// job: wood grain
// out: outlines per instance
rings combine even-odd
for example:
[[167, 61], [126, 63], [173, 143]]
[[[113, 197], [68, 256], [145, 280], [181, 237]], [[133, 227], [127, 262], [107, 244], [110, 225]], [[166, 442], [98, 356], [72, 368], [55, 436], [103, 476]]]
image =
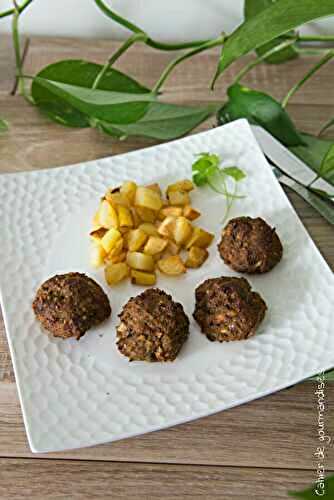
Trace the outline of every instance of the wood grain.
[[71, 499], [84, 500], [113, 498], [117, 499], [156, 500], [167, 499], [236, 500], [248, 500], [252, 498], [259, 500], [288, 499], [287, 491], [304, 489], [315, 479], [315, 473], [311, 471], [247, 468], [202, 467], [193, 465], [183, 466], [160, 464], [111, 463], [99, 462], [95, 464], [70, 461], [0, 459], [1, 472], [0, 493], [1, 498], [16, 500], [30, 497], [36, 500]]

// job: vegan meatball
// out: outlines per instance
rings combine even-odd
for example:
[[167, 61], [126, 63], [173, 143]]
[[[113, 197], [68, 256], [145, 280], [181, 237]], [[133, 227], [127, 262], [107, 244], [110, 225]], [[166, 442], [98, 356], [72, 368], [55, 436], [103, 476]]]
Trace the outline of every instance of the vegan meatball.
[[117, 344], [119, 351], [131, 361], [135, 360], [153, 362], [160, 361], [173, 361], [177, 356], [189, 333], [189, 322], [188, 318], [184, 312], [182, 305], [173, 301], [171, 296], [158, 289], [148, 289], [139, 295], [130, 299], [124, 307], [120, 315], [120, 323], [117, 329]]
[[56, 337], [65, 338], [74, 337], [78, 339], [84, 335], [88, 329], [99, 324], [111, 315], [111, 309], [108, 297], [101, 288], [94, 280], [83, 274], [75, 272], [66, 274], [57, 275], [44, 282], [38, 290], [32, 306], [37, 319], [41, 322], [42, 326]]
[[219, 251], [222, 258], [226, 264], [236, 271], [246, 273], [264, 273], [269, 271], [281, 260], [283, 251], [281, 242], [274, 228], [271, 228], [262, 218], [241, 217], [231, 219], [224, 229], [221, 241], [218, 246]]
[[246, 278], [226, 277], [205, 280], [195, 291], [196, 303], [194, 314], [194, 318], [200, 326], [203, 334], [205, 334], [209, 340], [219, 342], [245, 339], [255, 334], [256, 329], [264, 317], [266, 309], [266, 304], [258, 293], [251, 291], [251, 287]]

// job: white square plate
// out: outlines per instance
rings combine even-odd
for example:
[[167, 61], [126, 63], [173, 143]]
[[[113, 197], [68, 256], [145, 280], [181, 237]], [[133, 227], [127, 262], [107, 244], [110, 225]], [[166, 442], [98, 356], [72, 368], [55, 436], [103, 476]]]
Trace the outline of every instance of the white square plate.
[[[0, 204], [1, 222], [0, 269], [1, 301], [29, 443], [34, 452], [55, 451], [98, 444], [160, 429], [226, 409], [279, 390], [334, 365], [334, 277], [303, 227], [271, 171], [246, 121], [241, 120], [222, 127], [177, 141], [140, 151], [70, 167], [0, 176]], [[227, 165], [236, 164], [248, 173], [242, 187], [247, 197], [235, 204], [230, 217], [241, 215], [261, 216], [276, 227], [284, 246], [284, 256], [280, 264], [266, 275], [249, 277], [250, 284], [264, 297], [269, 309], [257, 335], [246, 341], [223, 343], [209, 342], [192, 319], [190, 336], [175, 363], [162, 364], [130, 363], [118, 353], [115, 343], [115, 327], [121, 306], [141, 289], [127, 282], [107, 291], [102, 270], [92, 271], [88, 264], [88, 233], [91, 219], [100, 197], [109, 186], [118, 184], [125, 179], [133, 179], [140, 183], [160, 182], [164, 185], [171, 181], [190, 176], [194, 155], [204, 151], [219, 153]], [[112, 319], [88, 333], [79, 341], [54, 339], [42, 331], [32, 312], [31, 305], [37, 287], [47, 278], [57, 273], [81, 270], [96, 279], [108, 293], [113, 311]], [[200, 224], [217, 235], [209, 259], [203, 267], [177, 279], [159, 277], [157, 285], [183, 304], [188, 317], [192, 318], [195, 287], [206, 278], [235, 274], [222, 263], [216, 249], [225, 207], [224, 197], [204, 188], [194, 192], [194, 204], [203, 214]]]

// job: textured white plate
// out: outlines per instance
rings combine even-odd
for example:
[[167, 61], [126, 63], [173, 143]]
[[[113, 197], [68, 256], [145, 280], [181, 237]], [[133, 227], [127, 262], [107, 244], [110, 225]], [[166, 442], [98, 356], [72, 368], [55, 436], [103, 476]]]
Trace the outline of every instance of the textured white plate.
[[[0, 175], [0, 204], [1, 226], [0, 266], [1, 299], [29, 443], [34, 452], [53, 451], [86, 446], [124, 438], [184, 422], [240, 404], [281, 389], [334, 365], [334, 277], [303, 227], [273, 175], [252, 134], [246, 121], [241, 121], [175, 142], [124, 155], [70, 167], [28, 173]], [[57, 272], [82, 271], [93, 277], [106, 289], [102, 271], [92, 271], [88, 265], [88, 233], [91, 217], [105, 188], [133, 178], [140, 183], [159, 181], [163, 184], [190, 175], [194, 155], [203, 151], [219, 153], [227, 165], [236, 164], [248, 173], [243, 189], [248, 196], [235, 204], [230, 217], [244, 214], [263, 217], [276, 228], [284, 244], [284, 259], [271, 273], [248, 278], [255, 290], [260, 292], [269, 306], [267, 316], [256, 336], [246, 341], [219, 344], [208, 342], [191, 319], [191, 335], [174, 364], [129, 363], [117, 350], [115, 344], [115, 327], [121, 306], [141, 289], [126, 283], [107, 291], [113, 308], [113, 318], [87, 334], [78, 342], [56, 340], [43, 333], [31, 310], [31, 301], [40, 283]], [[159, 278], [158, 286], [182, 303], [190, 319], [194, 308], [194, 288], [205, 278], [233, 274], [218, 257], [215, 241], [210, 256], [203, 268], [189, 272], [182, 278]], [[199, 190], [194, 195], [194, 205], [200, 207], [204, 215], [199, 223], [215, 233], [218, 241], [225, 200], [211, 191]]]

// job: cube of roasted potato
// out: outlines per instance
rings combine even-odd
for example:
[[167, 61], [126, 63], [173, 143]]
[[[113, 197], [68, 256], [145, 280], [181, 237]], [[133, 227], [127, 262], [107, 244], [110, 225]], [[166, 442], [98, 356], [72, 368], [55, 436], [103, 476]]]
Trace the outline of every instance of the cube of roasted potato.
[[191, 268], [197, 268], [201, 266], [205, 261], [208, 258], [209, 254], [207, 250], [203, 248], [195, 247], [197, 246], [192, 246], [189, 250], [187, 258], [185, 262], [186, 267]]
[[156, 282], [156, 275], [155, 273], [151, 273], [134, 270], [131, 270], [131, 281], [133, 284], [145, 286], [151, 286], [155, 284]]
[[171, 240], [168, 240], [168, 244], [166, 248], [166, 253], [168, 253], [171, 255], [176, 255], [180, 252], [181, 248], [181, 247]]
[[157, 217], [157, 212], [148, 208], [144, 207], [138, 207], [140, 206], [136, 207], [136, 211], [141, 221], [145, 222], [149, 222], [151, 223], [155, 222], [155, 221]]
[[139, 250], [144, 245], [148, 238], [148, 236], [142, 229], [138, 228], [138, 229], [131, 230], [127, 235], [127, 247], [130, 252], [135, 252]]
[[111, 203], [106, 200], [102, 200], [98, 211], [98, 220], [100, 224], [102, 227], [107, 229], [114, 228], [118, 229], [118, 218], [117, 213], [115, 209], [111, 204]]
[[173, 230], [173, 235], [175, 242], [179, 245], [183, 245], [190, 239], [193, 229], [191, 224], [190, 221], [183, 216], [176, 218]]
[[118, 190], [114, 192], [108, 191], [105, 196], [105, 199], [115, 208], [120, 205], [122, 206], [129, 207], [130, 205], [129, 199]]
[[130, 271], [128, 265], [124, 262], [121, 262], [117, 263], [108, 263], [105, 268], [105, 278], [107, 283], [111, 286], [116, 284], [120, 282], [129, 276]]
[[191, 221], [195, 220], [201, 216], [201, 212], [200, 212], [189, 205], [185, 205], [183, 209], [183, 214], [187, 219]]
[[192, 181], [188, 179], [185, 179], [172, 184], [167, 187], [167, 194], [168, 196], [169, 192], [176, 191], [182, 191], [189, 192], [193, 190], [194, 189], [194, 185]]
[[105, 256], [106, 256], [106, 253], [102, 245], [98, 244], [93, 244], [90, 249], [90, 265], [95, 268], [97, 268], [103, 265]]
[[151, 210], [158, 211], [162, 208], [162, 203], [161, 196], [157, 192], [149, 188], [140, 186], [141, 187], [137, 187], [135, 199], [135, 205], [138, 207], [143, 207]]
[[121, 239], [121, 234], [117, 229], [113, 228], [110, 228], [105, 234], [101, 240], [101, 244], [104, 249], [106, 253], [109, 253], [115, 246], [119, 239]]
[[162, 195], [161, 189], [158, 183], [154, 183], [149, 185], [148, 185], [145, 187], [154, 191], [159, 194], [160, 198]]
[[212, 242], [214, 238], [214, 235], [198, 227], [193, 228], [193, 232], [191, 237], [188, 241], [185, 248], [189, 249], [193, 246], [196, 246], [202, 248], [207, 248]]
[[137, 210], [133, 207], [130, 208], [134, 225], [135, 228], [139, 226], [142, 222], [141, 217], [140, 219], [138, 212], [137, 214]]
[[99, 212], [97, 211], [94, 215], [92, 221], [92, 231], [102, 228], [101, 227], [99, 219]]
[[94, 230], [90, 232], [90, 236], [93, 242], [94, 241], [96, 243], [100, 243], [101, 240], [104, 235], [107, 231], [107, 229], [103, 228], [100, 227], [100, 228]]
[[127, 264], [128, 264], [130, 268], [143, 271], [154, 271], [155, 267], [155, 263], [152, 257], [152, 256], [144, 254], [145, 253], [135, 252], [129, 252], [127, 255]]
[[174, 255], [176, 256], [170, 256], [159, 260], [157, 264], [161, 272], [168, 275], [174, 276], [182, 274], [186, 272], [186, 268], [180, 256], [178, 255]]
[[106, 258], [107, 260], [111, 260], [113, 257], [117, 256], [122, 253], [124, 244], [124, 240], [125, 239], [121, 238], [117, 240], [114, 245], [110, 252], [108, 253]]
[[173, 236], [173, 232], [175, 224], [176, 218], [172, 216], [167, 216], [160, 224], [158, 228], [158, 233], [163, 236], [169, 238]]
[[190, 197], [188, 192], [184, 191], [169, 191], [167, 195], [170, 205], [182, 206], [189, 205], [190, 203]]
[[158, 230], [156, 226], [152, 223], [141, 223], [138, 227], [138, 229], [140, 229], [146, 234], [149, 236], [159, 236]]
[[135, 182], [131, 181], [123, 181], [121, 188], [120, 186], [120, 191], [121, 195], [128, 199], [131, 204], [135, 203], [134, 202], [137, 186]]
[[144, 252], [145, 254], [153, 256], [163, 251], [166, 247], [168, 243], [168, 241], [162, 238], [154, 236], [150, 236], [144, 247]]
[[106, 264], [110, 263], [114, 264], [126, 261], [127, 253], [126, 251], [122, 251], [121, 253], [113, 255], [109, 254], [105, 257], [105, 262]]
[[122, 228], [129, 228], [133, 227], [133, 220], [131, 212], [129, 208], [120, 205], [117, 208], [119, 223], [119, 227]]
[[162, 220], [168, 216], [172, 216], [177, 217], [182, 215], [183, 214], [183, 210], [182, 207], [172, 206], [168, 206], [162, 208], [159, 213], [159, 219]]

